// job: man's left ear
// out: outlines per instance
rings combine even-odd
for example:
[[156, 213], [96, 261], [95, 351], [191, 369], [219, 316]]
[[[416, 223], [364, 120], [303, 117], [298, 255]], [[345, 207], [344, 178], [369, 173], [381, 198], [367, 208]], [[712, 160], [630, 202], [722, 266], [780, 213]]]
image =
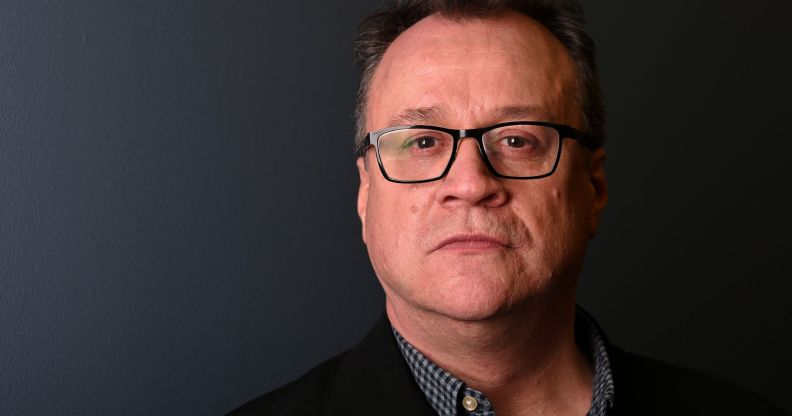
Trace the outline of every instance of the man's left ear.
[[593, 196], [590, 215], [589, 216], [590, 236], [594, 237], [598, 229], [600, 217], [607, 203], [608, 197], [608, 189], [604, 166], [606, 157], [604, 149], [598, 148], [592, 152], [589, 167], [589, 179], [591, 183], [593, 191]]

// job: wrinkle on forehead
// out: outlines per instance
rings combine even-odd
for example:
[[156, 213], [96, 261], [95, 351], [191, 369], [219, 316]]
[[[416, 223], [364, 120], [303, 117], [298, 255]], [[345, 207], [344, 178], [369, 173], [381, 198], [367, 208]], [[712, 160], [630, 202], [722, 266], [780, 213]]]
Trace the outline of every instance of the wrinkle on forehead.
[[[442, 124], [442, 120], [448, 119], [446, 108], [442, 105], [438, 104], [426, 107], [410, 108], [401, 111], [389, 121], [389, 125], [393, 126], [404, 125], [435, 125]], [[500, 121], [535, 121], [550, 118], [549, 113], [541, 107], [534, 105], [525, 104], [521, 105], [509, 105], [496, 108], [494, 118]], [[461, 127], [465, 129], [485, 127], [484, 125], [473, 125]], [[461, 126], [441, 126], [451, 128], [458, 128]]]
[[434, 15], [420, 21], [400, 35], [387, 50], [374, 75], [369, 93], [368, 130], [386, 127], [390, 120], [396, 118], [398, 113], [410, 108], [441, 107], [445, 118], [479, 123], [504, 121], [488, 120], [497, 109], [506, 106], [531, 106], [541, 108], [557, 122], [577, 123], [579, 117], [570, 117], [568, 113], [577, 111], [576, 106], [570, 106], [570, 98], [575, 92], [575, 73], [574, 66], [565, 48], [544, 26], [522, 14], [512, 12], [496, 16], [456, 21]]

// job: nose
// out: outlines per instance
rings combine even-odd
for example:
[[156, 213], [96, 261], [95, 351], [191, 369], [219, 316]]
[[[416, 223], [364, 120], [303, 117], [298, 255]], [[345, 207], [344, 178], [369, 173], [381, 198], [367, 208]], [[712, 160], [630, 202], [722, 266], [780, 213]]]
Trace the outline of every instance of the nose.
[[491, 173], [482, 157], [476, 140], [472, 138], [462, 138], [455, 159], [442, 183], [437, 195], [438, 202], [446, 206], [461, 205], [497, 207], [507, 202], [507, 193], [501, 180]]

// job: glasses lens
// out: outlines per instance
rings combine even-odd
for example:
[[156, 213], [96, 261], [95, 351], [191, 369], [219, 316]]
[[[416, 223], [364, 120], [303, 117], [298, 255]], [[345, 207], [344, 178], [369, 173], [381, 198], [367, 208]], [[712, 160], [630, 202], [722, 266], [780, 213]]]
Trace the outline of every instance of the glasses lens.
[[382, 134], [379, 139], [378, 145], [380, 160], [387, 175], [393, 180], [406, 181], [419, 181], [437, 178], [441, 175], [447, 166], [453, 152], [453, 137], [444, 132], [428, 129], [404, 129]]
[[552, 172], [557, 161], [560, 142], [559, 133], [554, 128], [536, 125], [511, 125], [488, 131], [483, 138], [485, 151], [495, 171], [504, 176], [521, 177], [531, 177], [547, 175]]

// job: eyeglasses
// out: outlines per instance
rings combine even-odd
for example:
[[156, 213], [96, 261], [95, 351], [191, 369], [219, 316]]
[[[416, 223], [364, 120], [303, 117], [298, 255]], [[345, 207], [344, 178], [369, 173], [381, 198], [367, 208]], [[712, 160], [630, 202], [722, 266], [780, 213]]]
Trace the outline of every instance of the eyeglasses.
[[592, 150], [597, 147], [586, 135], [570, 126], [546, 122], [518, 121], [502, 123], [479, 129], [456, 130], [439, 127], [419, 125], [391, 127], [367, 133], [362, 153], [370, 146], [374, 147], [381, 172], [388, 181], [399, 183], [422, 183], [441, 179], [448, 173], [455, 158], [460, 140], [468, 137], [476, 139], [483, 162], [496, 177], [510, 179], [538, 179], [552, 175], [557, 168], [561, 153], [563, 138], [572, 138]]

